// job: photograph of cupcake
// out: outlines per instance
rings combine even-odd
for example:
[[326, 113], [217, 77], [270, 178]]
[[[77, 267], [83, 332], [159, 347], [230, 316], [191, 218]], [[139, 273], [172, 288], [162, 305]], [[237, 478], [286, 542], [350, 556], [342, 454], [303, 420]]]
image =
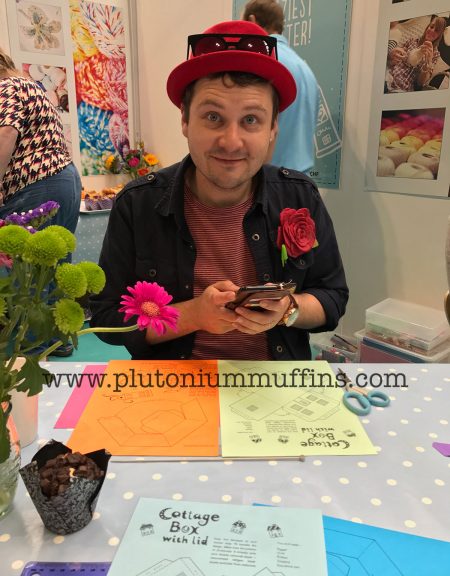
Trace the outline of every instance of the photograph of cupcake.
[[445, 108], [385, 111], [382, 114], [377, 165], [377, 177], [395, 177], [433, 180], [437, 179], [439, 169], [445, 114]]

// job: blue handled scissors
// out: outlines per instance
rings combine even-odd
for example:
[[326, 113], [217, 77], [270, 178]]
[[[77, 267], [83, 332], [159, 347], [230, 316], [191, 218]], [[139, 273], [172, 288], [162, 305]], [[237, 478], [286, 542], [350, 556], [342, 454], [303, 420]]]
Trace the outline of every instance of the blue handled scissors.
[[366, 391], [360, 388], [354, 388], [348, 376], [340, 369], [337, 371], [344, 376], [344, 380], [346, 384], [345, 390], [343, 397], [343, 403], [346, 408], [358, 416], [364, 416], [370, 413], [372, 406], [379, 407], [387, 407], [390, 403], [390, 398], [384, 393], [378, 390]]

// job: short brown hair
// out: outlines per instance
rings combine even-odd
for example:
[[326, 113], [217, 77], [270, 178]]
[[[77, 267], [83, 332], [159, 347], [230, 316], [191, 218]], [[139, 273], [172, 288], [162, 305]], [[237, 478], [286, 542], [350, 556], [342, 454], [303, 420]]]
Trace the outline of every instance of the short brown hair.
[[[273, 126], [278, 115], [279, 111], [279, 96], [277, 90], [265, 79], [251, 73], [231, 71], [232, 72], [218, 72], [207, 76], [204, 78], [213, 79], [222, 78], [224, 85], [227, 86], [226, 81], [228, 79], [234, 84], [243, 87], [251, 85], [264, 84], [270, 85], [272, 89], [272, 99], [273, 103], [272, 118], [272, 126]], [[184, 121], [189, 122], [190, 107], [195, 91], [196, 80], [187, 86], [182, 99], [183, 111]]]
[[284, 16], [283, 9], [279, 3], [275, 0], [251, 0], [245, 5], [242, 19], [248, 21], [250, 15], [254, 15], [257, 24], [259, 25], [267, 31], [282, 34], [284, 26]]
[[15, 65], [12, 59], [0, 48], [0, 73], [5, 72], [11, 71], [15, 71], [16, 69]]

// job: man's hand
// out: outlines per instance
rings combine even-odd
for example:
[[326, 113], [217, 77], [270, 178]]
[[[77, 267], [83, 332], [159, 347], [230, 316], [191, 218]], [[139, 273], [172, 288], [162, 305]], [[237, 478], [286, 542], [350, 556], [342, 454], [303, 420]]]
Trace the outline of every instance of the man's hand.
[[235, 329], [234, 323], [237, 317], [235, 312], [225, 308], [225, 304], [234, 300], [239, 287], [229, 280], [217, 282], [207, 287], [201, 295], [193, 300], [193, 304], [196, 310], [196, 321], [198, 325], [198, 330], [202, 330], [214, 334], [221, 334], [229, 332]]
[[188, 301], [170, 304], [179, 310], [179, 317], [176, 331], [168, 329], [165, 334], [158, 336], [148, 327], [146, 334], [146, 339], [149, 344], [156, 344], [172, 340], [196, 331], [202, 330], [215, 334], [223, 334], [235, 330], [234, 323], [238, 315], [235, 312], [225, 308], [225, 304], [235, 299], [236, 291], [240, 288], [230, 281], [221, 281], [208, 286], [201, 295]]
[[248, 334], [257, 334], [271, 329], [278, 324], [284, 315], [290, 304], [290, 300], [287, 296], [278, 301], [270, 300], [261, 300], [258, 305], [266, 311], [255, 311], [250, 308], [242, 306], [238, 307], [235, 311], [238, 317], [232, 327], [241, 332]]

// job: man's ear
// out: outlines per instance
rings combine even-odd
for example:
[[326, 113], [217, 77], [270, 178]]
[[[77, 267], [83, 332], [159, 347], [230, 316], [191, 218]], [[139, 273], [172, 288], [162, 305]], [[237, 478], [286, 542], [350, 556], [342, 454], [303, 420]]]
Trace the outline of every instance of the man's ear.
[[279, 117], [278, 114], [271, 128], [271, 133], [270, 135], [271, 141], [276, 139], [279, 129], [278, 117]]
[[257, 24], [255, 15], [251, 14], [248, 17], [248, 21]]
[[185, 108], [184, 104], [181, 104], [180, 108], [181, 112], [181, 122], [182, 132], [185, 137], [187, 137], [187, 134], [188, 122], [186, 121]]

